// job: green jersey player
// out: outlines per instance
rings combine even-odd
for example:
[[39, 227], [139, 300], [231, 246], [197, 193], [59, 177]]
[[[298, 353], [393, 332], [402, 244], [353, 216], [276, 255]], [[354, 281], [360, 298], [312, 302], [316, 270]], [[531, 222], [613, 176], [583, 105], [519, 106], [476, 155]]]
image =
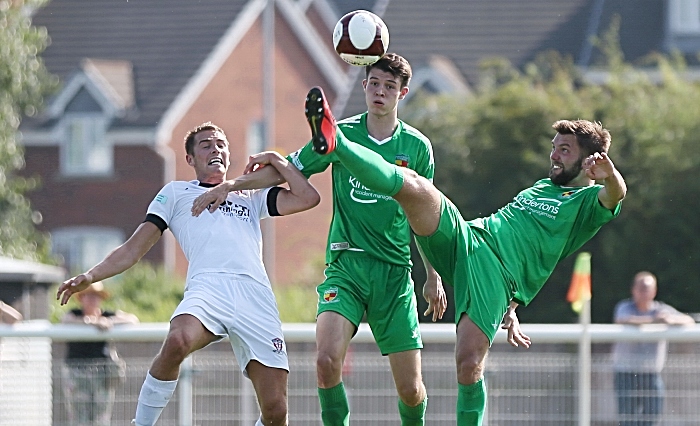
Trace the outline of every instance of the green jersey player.
[[[331, 156], [325, 156], [310, 143], [288, 157], [290, 161], [307, 177], [332, 167], [333, 215], [328, 237], [325, 280], [318, 288], [317, 341], [317, 378], [322, 420], [325, 426], [348, 425], [350, 409], [342, 380], [342, 366], [351, 340], [365, 314], [382, 355], [388, 355], [399, 398], [399, 413], [403, 425], [423, 425], [427, 400], [426, 390], [422, 380], [420, 351], [422, 347], [415, 294], [411, 278], [410, 243], [411, 233], [406, 216], [396, 200], [363, 185], [355, 174]], [[362, 81], [368, 112], [342, 120], [338, 125], [348, 138], [388, 162], [411, 171], [429, 181], [433, 178], [434, 166], [430, 141], [417, 130], [398, 119], [398, 102], [407, 95], [411, 71], [409, 63], [399, 55], [390, 53], [366, 68], [366, 78]], [[266, 167], [247, 175], [250, 179], [246, 186], [224, 184], [197, 200], [193, 206], [193, 212], [199, 213], [212, 203], [213, 209], [229, 190], [257, 188], [279, 183], [274, 177], [266, 180], [265, 173], [275, 171]], [[425, 314], [432, 313], [434, 321], [443, 316], [447, 302], [440, 278], [428, 262], [424, 260], [428, 276], [422, 292], [429, 304]], [[307, 108], [314, 108], [319, 117], [309, 117], [318, 125], [329, 126], [331, 121], [323, 119], [324, 111], [330, 111], [319, 89], [307, 97]], [[247, 172], [257, 163], [257, 156], [252, 156]]]
[[[459, 387], [457, 402], [457, 424], [461, 426], [477, 426], [482, 424], [486, 401], [486, 390], [483, 379], [486, 355], [499, 325], [508, 330], [508, 340], [512, 345], [530, 347], [530, 339], [521, 332], [515, 309], [520, 304], [529, 303], [550, 275], [558, 261], [574, 252], [597, 233], [600, 227], [619, 214], [620, 204], [626, 193], [626, 184], [607, 154], [611, 139], [609, 132], [598, 123], [583, 120], [555, 122], [553, 126], [557, 133], [552, 142], [550, 178], [538, 181], [534, 186], [519, 193], [513, 201], [489, 217], [465, 221], [455, 206], [428, 180], [409, 169], [396, 167], [375, 153], [349, 140], [333, 126], [333, 117], [322, 100], [316, 101], [318, 108], [308, 108], [307, 117], [312, 128], [314, 149], [340, 162], [367, 187], [380, 194], [391, 196], [403, 207], [420, 247], [443, 279], [454, 286], [457, 329], [456, 358]], [[309, 93], [322, 93], [317, 87]], [[594, 181], [602, 181], [604, 185], [596, 185]]]

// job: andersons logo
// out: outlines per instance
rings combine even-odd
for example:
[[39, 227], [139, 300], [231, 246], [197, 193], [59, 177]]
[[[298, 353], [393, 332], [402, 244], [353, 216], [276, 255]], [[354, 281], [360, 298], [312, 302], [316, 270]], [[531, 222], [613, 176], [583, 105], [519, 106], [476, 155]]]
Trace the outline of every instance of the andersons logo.
[[524, 197], [521, 195], [517, 195], [515, 201], [521, 208], [526, 209], [531, 213], [544, 216], [554, 220], [562, 203], [561, 201], [549, 198], [539, 198], [533, 199]]

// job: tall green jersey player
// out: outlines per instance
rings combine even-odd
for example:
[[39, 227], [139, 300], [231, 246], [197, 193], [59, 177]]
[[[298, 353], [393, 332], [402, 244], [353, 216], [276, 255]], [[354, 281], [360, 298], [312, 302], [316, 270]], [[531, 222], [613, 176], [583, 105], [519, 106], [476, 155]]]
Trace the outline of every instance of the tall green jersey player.
[[[361, 184], [359, 178], [340, 163], [318, 153], [311, 142], [289, 157], [303, 175], [309, 176], [332, 167], [333, 215], [329, 231], [326, 258], [325, 282], [318, 286], [317, 345], [318, 388], [322, 419], [325, 426], [348, 425], [350, 409], [342, 380], [342, 366], [350, 340], [365, 315], [382, 355], [388, 355], [399, 396], [399, 414], [403, 425], [423, 425], [427, 398], [421, 374], [420, 350], [422, 346], [414, 288], [411, 278], [410, 243], [411, 233], [406, 216], [396, 201]], [[408, 92], [411, 69], [407, 61], [399, 55], [390, 53], [366, 68], [366, 78], [363, 83], [368, 111], [341, 121], [337, 124], [349, 139], [381, 156], [386, 162], [412, 170], [430, 181], [433, 177], [434, 165], [430, 141], [417, 130], [397, 118], [398, 103]], [[424, 261], [429, 276], [423, 291], [434, 320], [442, 316], [447, 305], [440, 278], [428, 262]], [[307, 99], [307, 115], [312, 113], [319, 98], [326, 110], [325, 100], [320, 93], [310, 93]]]

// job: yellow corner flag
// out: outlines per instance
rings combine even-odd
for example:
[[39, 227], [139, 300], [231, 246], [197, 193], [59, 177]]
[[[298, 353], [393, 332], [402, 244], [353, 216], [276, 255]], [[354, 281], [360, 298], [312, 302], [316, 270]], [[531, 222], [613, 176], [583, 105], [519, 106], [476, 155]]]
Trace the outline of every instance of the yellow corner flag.
[[581, 252], [576, 259], [573, 273], [569, 289], [567, 295], [567, 301], [572, 303], [572, 309], [579, 314], [585, 302], [590, 300], [592, 295], [591, 290], [591, 254], [587, 252]]

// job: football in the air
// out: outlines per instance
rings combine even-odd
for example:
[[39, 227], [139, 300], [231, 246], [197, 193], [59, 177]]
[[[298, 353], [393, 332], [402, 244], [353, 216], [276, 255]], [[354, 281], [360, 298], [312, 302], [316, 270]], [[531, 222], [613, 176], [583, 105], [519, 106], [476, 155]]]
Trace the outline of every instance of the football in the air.
[[344, 15], [336, 24], [333, 34], [333, 43], [336, 51], [343, 60], [351, 65], [360, 66], [370, 65], [379, 60], [387, 51], [389, 43], [389, 33], [387, 27], [380, 17], [366, 10], [357, 10]]

